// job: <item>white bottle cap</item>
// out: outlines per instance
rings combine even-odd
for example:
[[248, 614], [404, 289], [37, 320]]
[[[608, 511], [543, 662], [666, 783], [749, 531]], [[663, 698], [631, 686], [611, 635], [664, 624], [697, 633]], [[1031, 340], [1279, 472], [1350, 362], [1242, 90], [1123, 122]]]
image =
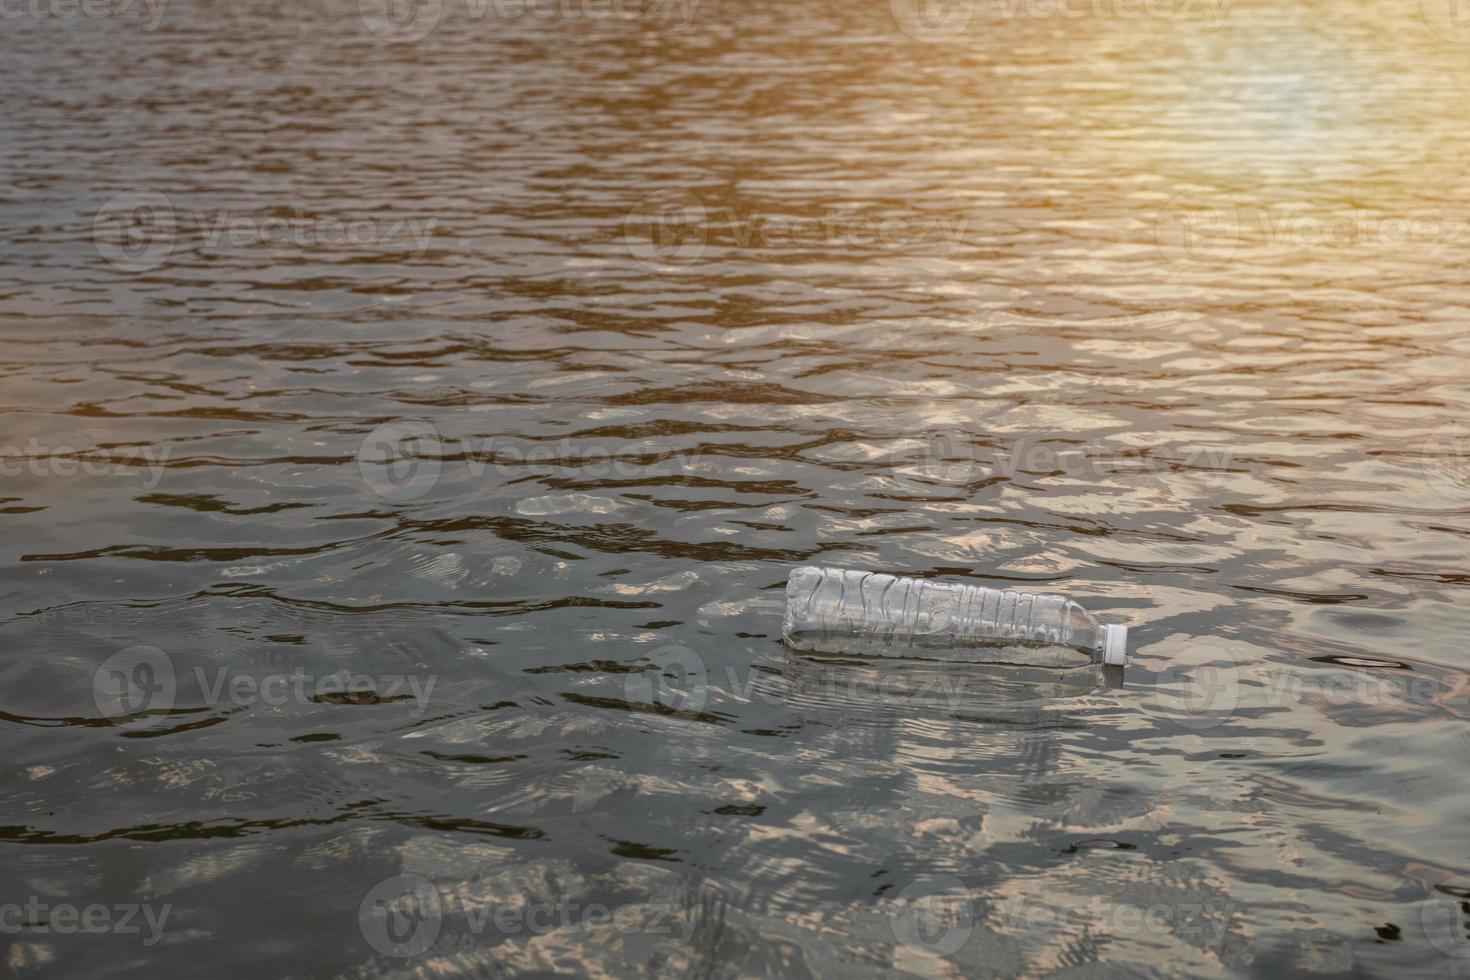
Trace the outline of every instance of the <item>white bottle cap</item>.
[[1124, 666], [1127, 662], [1126, 647], [1127, 627], [1123, 625], [1103, 625], [1103, 663], [1107, 665]]

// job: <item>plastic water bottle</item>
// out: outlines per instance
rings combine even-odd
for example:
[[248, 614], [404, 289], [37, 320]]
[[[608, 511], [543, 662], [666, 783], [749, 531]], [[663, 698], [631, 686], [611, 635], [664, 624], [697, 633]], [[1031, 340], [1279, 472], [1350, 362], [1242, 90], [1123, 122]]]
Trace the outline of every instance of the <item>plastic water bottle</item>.
[[793, 650], [821, 653], [892, 657], [915, 657], [973, 662], [1014, 662], [1037, 666], [1071, 667], [1087, 660], [1108, 665], [1126, 665], [1126, 625], [1103, 625], [1076, 603], [1060, 595], [1035, 595], [975, 586], [849, 570], [808, 566], [795, 569], [788, 578], [782, 636]]

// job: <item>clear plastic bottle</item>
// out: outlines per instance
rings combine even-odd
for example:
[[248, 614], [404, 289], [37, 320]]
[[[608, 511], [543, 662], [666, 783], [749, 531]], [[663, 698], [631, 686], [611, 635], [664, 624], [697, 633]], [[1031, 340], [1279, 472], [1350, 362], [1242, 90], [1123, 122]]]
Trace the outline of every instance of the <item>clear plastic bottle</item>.
[[1017, 662], [1037, 666], [1071, 667], [1089, 661], [1116, 666], [1126, 663], [1126, 626], [1101, 624], [1074, 601], [1058, 595], [1034, 595], [975, 586], [849, 570], [808, 566], [794, 569], [787, 582], [783, 637], [793, 650], [821, 653], [895, 657], [919, 657], [970, 662]]

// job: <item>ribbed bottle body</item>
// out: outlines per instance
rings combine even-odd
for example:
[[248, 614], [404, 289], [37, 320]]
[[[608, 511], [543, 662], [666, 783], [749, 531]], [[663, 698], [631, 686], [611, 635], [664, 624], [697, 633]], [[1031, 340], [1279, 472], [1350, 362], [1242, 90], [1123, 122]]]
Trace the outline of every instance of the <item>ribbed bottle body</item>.
[[795, 569], [788, 580], [783, 636], [792, 649], [821, 653], [872, 656], [913, 656], [981, 662], [1019, 662], [1047, 666], [1073, 666], [1096, 659], [1099, 638], [1096, 621], [1077, 604], [1062, 596], [1033, 594], [841, 569], [806, 567]]

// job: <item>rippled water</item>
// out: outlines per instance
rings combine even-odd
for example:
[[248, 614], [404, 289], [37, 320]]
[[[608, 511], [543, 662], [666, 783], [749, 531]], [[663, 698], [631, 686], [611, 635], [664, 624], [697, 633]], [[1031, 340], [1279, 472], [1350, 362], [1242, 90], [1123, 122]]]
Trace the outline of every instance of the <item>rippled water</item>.
[[[390, 22], [347, 2], [135, 3], [138, 16], [59, 16], [13, 4], [0, 19], [0, 334], [4, 339], [3, 622], [2, 967], [22, 975], [465, 976], [567, 972], [607, 975], [1455, 975], [1470, 972], [1470, 802], [1464, 551], [1470, 533], [1467, 132], [1470, 29], [1447, 3], [1102, 2], [817, 3], [425, 4]], [[779, 645], [781, 590], [789, 567], [814, 562], [1062, 591], [1130, 631], [1133, 661], [1121, 676], [811, 661]]]

